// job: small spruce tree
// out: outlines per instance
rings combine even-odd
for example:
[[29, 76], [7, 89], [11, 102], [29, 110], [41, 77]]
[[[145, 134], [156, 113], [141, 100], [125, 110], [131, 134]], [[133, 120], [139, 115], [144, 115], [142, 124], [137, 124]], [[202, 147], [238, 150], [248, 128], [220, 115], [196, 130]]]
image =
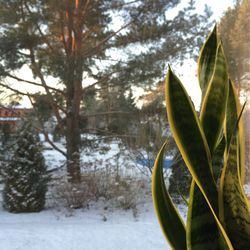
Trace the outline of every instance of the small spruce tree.
[[46, 172], [46, 167], [44, 158], [42, 154], [41, 147], [37, 133], [32, 128], [30, 124], [24, 124], [17, 134], [15, 143], [9, 161], [5, 164], [3, 173], [4, 179], [3, 202], [3, 207], [10, 212], [37, 212], [43, 210], [45, 203], [45, 196], [47, 189], [48, 176]]

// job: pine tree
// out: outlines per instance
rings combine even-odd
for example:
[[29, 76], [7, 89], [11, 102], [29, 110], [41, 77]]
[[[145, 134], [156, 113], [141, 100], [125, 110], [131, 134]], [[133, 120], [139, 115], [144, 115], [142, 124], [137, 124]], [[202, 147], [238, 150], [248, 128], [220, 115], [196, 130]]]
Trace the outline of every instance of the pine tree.
[[45, 203], [45, 196], [47, 189], [48, 176], [46, 173], [46, 167], [44, 158], [41, 151], [41, 147], [38, 136], [29, 124], [24, 124], [20, 131], [15, 143], [9, 162], [5, 164], [3, 173], [4, 179], [3, 202], [3, 207], [10, 212], [37, 212], [43, 210]]
[[[203, 15], [197, 15], [194, 10], [194, 1], [190, 1], [188, 7], [180, 11], [173, 20], [168, 15], [169, 11], [180, 3], [180, 0], [146, 0], [136, 1], [118, 0], [114, 1], [106, 0], [56, 0], [52, 1], [36, 0], [14, 0], [8, 1], [0, 0], [0, 27], [2, 34], [0, 38], [0, 73], [1, 79], [0, 86], [8, 89], [17, 94], [26, 95], [32, 99], [34, 95], [9, 86], [8, 78], [33, 86], [39, 86], [47, 96], [49, 104], [57, 120], [58, 127], [66, 140], [66, 152], [60, 151], [66, 158], [66, 163], [70, 181], [77, 183], [81, 181], [80, 150], [81, 141], [80, 132], [81, 114], [81, 106], [88, 93], [89, 87], [94, 87], [98, 95], [107, 88], [120, 87], [129, 87], [135, 85], [145, 87], [154, 85], [155, 80], [162, 79], [169, 59], [181, 59], [188, 54], [195, 54], [207, 27], [208, 12]], [[31, 81], [18, 72], [24, 66], [28, 66], [35, 78]], [[94, 80], [93, 84], [85, 87], [83, 82], [91, 78]], [[107, 105], [107, 113], [111, 107]], [[63, 100], [60, 104], [57, 99]], [[50, 80], [51, 75], [55, 80]]]

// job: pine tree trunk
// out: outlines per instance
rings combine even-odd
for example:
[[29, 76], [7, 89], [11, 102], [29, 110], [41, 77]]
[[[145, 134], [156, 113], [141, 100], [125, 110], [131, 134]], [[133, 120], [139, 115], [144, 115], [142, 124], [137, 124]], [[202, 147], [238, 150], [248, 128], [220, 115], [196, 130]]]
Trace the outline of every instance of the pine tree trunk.
[[67, 49], [66, 53], [68, 56], [68, 69], [66, 78], [67, 80], [66, 84], [67, 88], [67, 97], [66, 134], [67, 156], [67, 169], [69, 177], [69, 181], [73, 183], [78, 183], [81, 181], [80, 158], [80, 129], [79, 125], [80, 121], [80, 106], [82, 95], [82, 76], [83, 72], [82, 43], [82, 28], [83, 22], [80, 20], [82, 19], [81, 12], [79, 12], [79, 2], [75, 0], [75, 9], [73, 12], [68, 2], [67, 16], [68, 14], [68, 26], [67, 24], [68, 32]]
[[68, 96], [67, 105], [66, 128], [66, 134], [67, 156], [67, 169], [70, 181], [74, 183], [78, 183], [81, 181], [80, 160], [80, 129], [79, 125], [80, 117], [80, 106], [82, 87], [81, 83], [81, 79], [77, 79], [79, 80], [75, 80], [68, 84]]
[[69, 112], [66, 121], [66, 135], [67, 155], [67, 169], [69, 177], [69, 181], [75, 183], [79, 183], [81, 179], [80, 168], [80, 142], [79, 121], [79, 114], [75, 113], [72, 109], [72, 112]]

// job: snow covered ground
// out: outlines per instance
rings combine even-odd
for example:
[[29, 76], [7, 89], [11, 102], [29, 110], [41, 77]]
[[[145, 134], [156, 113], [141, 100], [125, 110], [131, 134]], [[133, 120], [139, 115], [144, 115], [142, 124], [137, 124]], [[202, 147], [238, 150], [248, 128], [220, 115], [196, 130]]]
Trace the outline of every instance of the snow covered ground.
[[1, 220], [0, 225], [0, 249], [7, 250], [100, 250], [162, 250], [170, 249], [161, 231], [155, 215], [153, 211], [152, 203], [149, 202], [140, 207], [140, 211], [138, 217], [134, 217], [131, 210], [125, 211], [120, 210], [110, 211], [104, 210], [101, 206], [95, 205], [92, 209], [78, 210], [74, 210], [72, 214], [64, 211], [58, 211], [54, 209], [48, 209], [39, 213], [23, 214], [12, 214], [0, 209], [0, 216]]
[[[147, 201], [139, 204], [137, 216], [133, 216], [133, 210], [124, 210], [112, 207], [106, 208], [105, 204], [98, 203], [92, 204], [89, 208], [73, 210], [61, 209], [55, 207], [46, 209], [40, 213], [14, 214], [3, 211], [0, 198], [0, 250], [86, 250], [161, 250], [170, 249], [162, 233], [153, 210], [151, 198], [148, 194]], [[138, 174], [138, 170], [133, 166], [133, 162], [126, 155], [119, 155], [119, 145], [112, 142], [104, 153], [97, 150], [83, 152], [81, 156], [84, 162], [91, 166], [95, 166], [96, 164], [100, 167], [111, 166], [118, 164], [123, 166], [121, 170], [122, 174]], [[43, 141], [44, 153], [49, 169], [53, 169], [62, 166], [65, 160], [61, 154], [54, 150], [52, 150], [50, 145]], [[57, 143], [57, 146], [64, 150], [63, 143]], [[61, 170], [65, 172], [65, 167]], [[104, 148], [108, 145], [103, 144]]]
[[[153, 210], [152, 202], [149, 201], [139, 207], [139, 213], [137, 217], [134, 217], [131, 210], [126, 211], [118, 210], [111, 211], [103, 209], [103, 205], [97, 204], [93, 205], [90, 209], [68, 211], [64, 210], [47, 209], [39, 213], [21, 214], [13, 214], [3, 211], [0, 207], [0, 249], [3, 250], [166, 250], [170, 249], [161, 231]], [[181, 213], [184, 218], [186, 211], [186, 207], [181, 207]]]

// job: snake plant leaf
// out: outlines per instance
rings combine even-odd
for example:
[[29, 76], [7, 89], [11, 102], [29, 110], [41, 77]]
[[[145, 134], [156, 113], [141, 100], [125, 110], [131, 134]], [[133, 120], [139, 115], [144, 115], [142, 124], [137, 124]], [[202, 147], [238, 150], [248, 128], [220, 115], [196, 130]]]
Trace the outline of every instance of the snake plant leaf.
[[[217, 146], [218, 142], [221, 137], [226, 109], [228, 90], [228, 80], [226, 64], [224, 54], [220, 44], [217, 49], [213, 75], [212, 76], [207, 89], [202, 105], [200, 117], [203, 130], [204, 131], [213, 160], [213, 164], [217, 159], [217, 164], [213, 166], [213, 174], [216, 181], [217, 182], [219, 174], [223, 164], [220, 160], [223, 159], [223, 155], [224, 151], [223, 142], [221, 144], [222, 150]], [[228, 245], [222, 234], [220, 229], [204, 197], [195, 182], [193, 181], [190, 192], [190, 203], [187, 224], [188, 238], [188, 249], [230, 249], [230, 244]], [[215, 154], [215, 149], [217, 150]]]
[[216, 147], [212, 158], [212, 162], [214, 178], [217, 184], [219, 182], [219, 178], [220, 178], [223, 167], [223, 158], [226, 145], [225, 137], [224, 134]]
[[[220, 171], [222, 167], [222, 162], [219, 161], [223, 158], [223, 150], [215, 152], [221, 133], [225, 116], [228, 91], [228, 79], [225, 60], [221, 45], [219, 45], [217, 51], [213, 74], [210, 81], [202, 104], [201, 113], [201, 124], [207, 140], [209, 148], [214, 160], [217, 159], [218, 163], [213, 168], [214, 177], [217, 182]], [[203, 195], [193, 180], [190, 192], [190, 203], [187, 224], [187, 231], [188, 249], [230, 249], [230, 244], [228, 245], [222, 234], [220, 229]]]
[[153, 172], [152, 181], [152, 192], [155, 210], [160, 224], [163, 232], [167, 240], [173, 249], [186, 249], [186, 231], [185, 226], [176, 208], [173, 203], [167, 190], [166, 189], [163, 176], [163, 162], [164, 150], [167, 142], [165, 142], [159, 152], [155, 161]]
[[245, 194], [241, 183], [239, 167], [239, 149], [238, 145], [239, 141], [236, 133], [232, 135], [228, 153], [226, 159], [225, 165], [223, 169], [220, 185], [220, 194], [219, 198], [220, 208], [220, 218], [223, 223], [235, 250], [246, 250], [250, 249], [250, 214], [249, 203]]
[[213, 30], [208, 37], [203, 46], [200, 52], [198, 63], [198, 78], [199, 82], [202, 92], [202, 97], [204, 97], [206, 92], [206, 90], [212, 76], [214, 69], [216, 55], [217, 43], [217, 31], [216, 25]]
[[[236, 91], [233, 83], [229, 78], [229, 94], [227, 108], [226, 119], [224, 128], [226, 132], [225, 134], [227, 143], [227, 150], [229, 147], [230, 141], [233, 134], [235, 130], [235, 125], [240, 113], [241, 107], [239, 100], [237, 97]], [[243, 119], [240, 119], [238, 125], [238, 138], [242, 142], [238, 144], [240, 161], [239, 163], [241, 180], [242, 184], [244, 183], [245, 175], [245, 153], [244, 132], [244, 128]]]
[[216, 146], [220, 138], [224, 122], [225, 115], [227, 106], [227, 102], [229, 89], [228, 82], [228, 78], [226, 62], [222, 46], [223, 45], [219, 44], [216, 55], [216, 59], [215, 64], [214, 71], [206, 92], [202, 105], [200, 119], [210, 150], [212, 156]]
[[186, 229], [187, 231], [187, 249], [198, 250], [202, 249], [207, 250], [215, 249], [226, 250], [230, 249], [230, 245], [228, 245], [221, 232], [212, 213], [211, 212], [209, 207], [201, 192], [193, 180], [192, 182], [190, 192], [188, 212]]
[[[202, 249], [206, 250], [215, 249], [230, 249], [230, 247], [227, 243], [220, 231], [217, 224], [215, 219], [208, 206], [206, 201], [194, 181], [193, 180], [190, 190], [190, 194], [188, 211], [187, 224], [186, 228], [187, 232], [187, 245], [188, 249], [196, 250]], [[223, 165], [223, 157], [225, 146], [225, 138], [223, 135], [220, 141], [215, 150], [212, 161], [214, 177], [217, 183], [219, 179]]]
[[227, 106], [227, 110], [225, 122], [224, 126], [226, 143], [227, 145], [227, 149], [228, 149], [230, 144], [231, 138], [235, 130], [236, 122], [238, 118], [237, 99], [235, 88], [233, 85], [231, 80], [229, 78], [229, 93]]
[[[210, 151], [213, 157], [215, 154], [215, 149], [221, 135], [225, 115], [228, 92], [228, 79], [225, 58], [220, 44], [217, 49], [213, 75], [212, 76], [205, 95], [201, 110], [201, 124], [207, 140]], [[190, 203], [187, 224], [187, 231], [188, 249], [230, 249], [230, 246], [224, 238], [218, 225], [203, 195], [193, 180], [190, 193]], [[216, 182], [222, 165], [222, 163], [218, 163], [215, 170], [213, 165], [213, 172]], [[219, 156], [217, 152], [215, 156]], [[216, 170], [216, 177], [214, 173]]]
[[216, 185], [213, 178], [211, 168], [211, 159], [208, 146], [196, 112], [191, 101], [179, 79], [174, 75], [170, 68], [169, 69], [166, 79], [166, 103], [168, 119], [171, 131], [185, 163], [194, 179], [197, 184], [213, 205], [214, 209], [217, 210], [217, 200], [216, 202], [217, 192]]
[[170, 68], [169, 69], [166, 79], [166, 103], [168, 119], [171, 131], [185, 163], [189, 170], [195, 182], [199, 188], [210, 209], [211, 212], [214, 217], [223, 237], [227, 243], [229, 249], [233, 249], [229, 239], [225, 231], [218, 218], [218, 194], [216, 184], [212, 175], [212, 171], [210, 151], [202, 128], [198, 117], [195, 111], [191, 101], [186, 91], [178, 78], [173, 73]]
[[[239, 145], [238, 143], [239, 151], [239, 172], [241, 180], [241, 185], [243, 185], [245, 181], [245, 177], [246, 173], [245, 174], [246, 166], [245, 168], [246, 160], [245, 158], [246, 154], [246, 149], [244, 129], [244, 123], [243, 119], [240, 119], [238, 127], [239, 133], [238, 131], [238, 135]], [[239, 99], [237, 103], [238, 111], [240, 110], [240, 106]]]

